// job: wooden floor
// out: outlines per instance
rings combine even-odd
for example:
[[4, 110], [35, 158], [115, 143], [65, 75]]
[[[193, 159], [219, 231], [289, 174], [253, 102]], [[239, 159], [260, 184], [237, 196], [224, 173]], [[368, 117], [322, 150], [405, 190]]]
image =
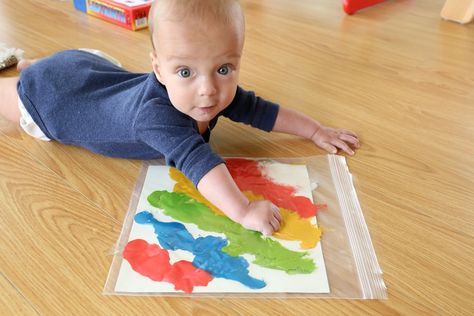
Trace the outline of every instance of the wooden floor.
[[[277, 299], [122, 297], [101, 295], [112, 257], [111, 253], [118, 236], [142, 162], [105, 158], [77, 148], [34, 140], [4, 120], [0, 120], [0, 315], [339, 315], [375, 314], [386, 315], [469, 315], [474, 311], [474, 24], [460, 25], [439, 19], [443, 0], [392, 0], [350, 16], [343, 15], [340, 1], [328, 0], [242, 0], [247, 16], [247, 38], [240, 83], [265, 97], [304, 112], [326, 124], [356, 130], [362, 139], [362, 147], [355, 157], [348, 159], [349, 168], [354, 175], [359, 197], [388, 290], [389, 299], [380, 301], [305, 299]], [[100, 49], [119, 59], [128, 70], [150, 72], [148, 31], [132, 32], [75, 11], [70, 1], [42, 0], [2, 1], [0, 5], [0, 41], [25, 50], [27, 58], [41, 57], [63, 49], [85, 47]], [[269, 157], [296, 157], [324, 154], [306, 140], [282, 135], [270, 135], [222, 120], [213, 135], [212, 145], [221, 154]], [[0, 72], [1, 77], [17, 75], [14, 69]]]

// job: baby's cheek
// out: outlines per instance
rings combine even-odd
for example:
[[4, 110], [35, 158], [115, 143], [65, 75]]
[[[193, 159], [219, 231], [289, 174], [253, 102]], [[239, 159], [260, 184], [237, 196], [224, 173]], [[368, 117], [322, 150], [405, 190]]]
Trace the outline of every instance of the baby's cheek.
[[235, 96], [237, 87], [237, 85], [226, 90], [226, 92], [222, 102], [226, 108], [232, 102]]
[[185, 91], [168, 91], [168, 93], [170, 100], [174, 107], [178, 109], [180, 111], [186, 113], [187, 109], [192, 103], [188, 96], [186, 95]]

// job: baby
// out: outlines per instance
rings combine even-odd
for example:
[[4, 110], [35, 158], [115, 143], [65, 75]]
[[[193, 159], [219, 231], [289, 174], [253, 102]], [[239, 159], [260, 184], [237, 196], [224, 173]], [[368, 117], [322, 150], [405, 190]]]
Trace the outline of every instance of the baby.
[[244, 16], [238, 0], [155, 0], [150, 13], [150, 30], [153, 49], [150, 55], [153, 72], [145, 74], [131, 73], [102, 57], [80, 50], [64, 51], [38, 61], [24, 60], [19, 64], [20, 77], [0, 79], [0, 113], [8, 119], [19, 123], [28, 134], [43, 140], [53, 140], [66, 144], [77, 145], [106, 156], [134, 159], [154, 159], [164, 157], [168, 165], [177, 167], [196, 185], [201, 194], [233, 220], [247, 228], [270, 235], [279, 228], [282, 220], [278, 208], [268, 201], [251, 202], [241, 193], [230, 175], [222, 158], [212, 151], [208, 143], [210, 133], [220, 116], [250, 125], [261, 130], [287, 133], [304, 137], [331, 153], [336, 153], [338, 148], [351, 155], [360, 143], [354, 132], [326, 127], [306, 115], [265, 100], [237, 86], [244, 39]]

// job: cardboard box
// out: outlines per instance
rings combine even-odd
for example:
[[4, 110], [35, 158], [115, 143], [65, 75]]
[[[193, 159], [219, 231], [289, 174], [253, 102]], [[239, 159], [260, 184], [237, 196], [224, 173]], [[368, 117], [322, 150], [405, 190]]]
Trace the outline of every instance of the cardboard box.
[[87, 7], [86, 0], [75, 0], [73, 1], [75, 9], [82, 11], [87, 13]]
[[[148, 27], [148, 14], [151, 6], [152, 0], [86, 0], [86, 10], [88, 14], [134, 31], [137, 30]], [[80, 5], [76, 6], [76, 2], [81, 0], [75, 0], [75, 7], [80, 9]]]

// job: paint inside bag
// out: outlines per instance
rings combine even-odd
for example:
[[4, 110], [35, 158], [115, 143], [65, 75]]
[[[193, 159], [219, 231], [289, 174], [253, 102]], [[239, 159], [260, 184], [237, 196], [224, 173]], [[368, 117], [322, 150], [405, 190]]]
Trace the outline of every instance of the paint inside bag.
[[243, 193], [251, 200], [268, 199], [278, 206], [283, 216], [283, 224], [279, 231], [270, 237], [246, 229], [229, 219], [219, 210], [203, 198], [188, 179], [175, 169], [164, 166], [162, 161], [146, 163], [136, 187], [122, 231], [106, 285], [104, 289], [104, 294], [131, 295], [194, 295], [198, 294], [220, 296], [255, 294], [270, 296], [288, 295], [297, 296], [350, 298], [386, 298], [386, 291], [381, 274], [347, 166], [343, 157], [330, 155], [293, 159], [265, 159], [227, 158], [226, 163], [232, 176]]

